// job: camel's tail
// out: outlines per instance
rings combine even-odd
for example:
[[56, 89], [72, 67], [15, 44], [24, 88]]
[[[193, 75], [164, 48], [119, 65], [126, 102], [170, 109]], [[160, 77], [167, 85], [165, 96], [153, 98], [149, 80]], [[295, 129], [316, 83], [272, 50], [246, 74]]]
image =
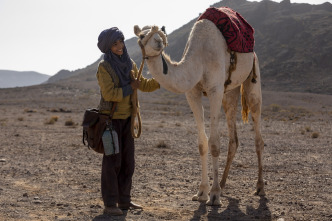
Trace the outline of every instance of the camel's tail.
[[[248, 123], [249, 112], [250, 112], [247, 102], [246, 94], [244, 90], [244, 81], [241, 85], [241, 98], [242, 112], [241, 110], [242, 115], [242, 119], [244, 123]], [[257, 78], [256, 69], [256, 56], [254, 53], [254, 58], [252, 72], [251, 71], [250, 76], [252, 75], [251, 83], [257, 83], [256, 78]]]
[[242, 119], [244, 123], [248, 123], [248, 119], [249, 113], [250, 111], [248, 106], [247, 101], [246, 95], [244, 91], [244, 87], [242, 83], [241, 88], [241, 98], [242, 112], [241, 110], [242, 115]]

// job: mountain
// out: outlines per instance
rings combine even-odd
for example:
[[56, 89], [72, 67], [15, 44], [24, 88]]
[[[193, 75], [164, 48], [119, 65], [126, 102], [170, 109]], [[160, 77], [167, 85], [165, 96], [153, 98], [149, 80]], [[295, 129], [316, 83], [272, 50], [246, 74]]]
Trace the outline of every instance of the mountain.
[[[320, 5], [313, 5], [300, 3], [291, 3], [290, 0], [285, 0], [279, 3], [268, 0], [264, 0], [260, 2], [251, 2], [244, 0], [224, 0], [213, 5], [215, 7], [227, 6], [237, 11], [252, 25], [255, 30], [255, 51], [259, 58], [262, 77], [262, 86], [264, 90], [302, 92], [306, 92], [326, 94], [332, 94], [332, 62], [330, 62], [332, 55], [332, 4], [327, 2]], [[169, 46], [164, 51], [170, 55], [173, 60], [178, 61], [180, 60], [191, 29], [198, 17], [194, 19], [168, 35]], [[95, 80], [95, 74], [100, 57], [95, 63], [83, 69], [71, 72], [60, 72], [53, 77], [58, 80], [67, 78], [66, 84], [70, 84], [71, 81], [76, 81]], [[141, 61], [141, 52], [137, 42], [137, 38], [131, 38], [125, 42], [131, 58], [139, 65]], [[149, 24], [140, 24], [141, 27]], [[81, 75], [79, 79], [75, 76]], [[205, 10], [206, 9], [202, 9], [202, 14]]]
[[41, 74], [37, 72], [29, 71], [17, 72], [19, 71], [1, 70], [0, 71], [0, 88], [20, 87], [40, 84], [46, 82], [50, 76], [49, 75]]

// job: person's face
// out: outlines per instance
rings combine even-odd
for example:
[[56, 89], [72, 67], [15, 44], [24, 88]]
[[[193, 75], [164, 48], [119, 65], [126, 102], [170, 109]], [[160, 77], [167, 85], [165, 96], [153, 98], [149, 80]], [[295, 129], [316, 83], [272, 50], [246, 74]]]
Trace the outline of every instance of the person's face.
[[123, 53], [124, 44], [123, 40], [120, 39], [116, 41], [116, 43], [115, 41], [111, 47], [111, 51], [115, 54], [121, 56]]

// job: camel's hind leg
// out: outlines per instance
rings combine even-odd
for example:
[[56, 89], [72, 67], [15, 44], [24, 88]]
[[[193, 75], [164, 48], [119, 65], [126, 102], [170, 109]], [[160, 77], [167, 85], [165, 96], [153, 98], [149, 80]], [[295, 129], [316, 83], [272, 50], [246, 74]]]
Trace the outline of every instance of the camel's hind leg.
[[224, 189], [231, 165], [232, 162], [236, 153], [238, 146], [238, 140], [236, 128], [236, 117], [238, 102], [239, 95], [240, 91], [240, 87], [236, 88], [224, 95], [223, 102], [223, 107], [226, 115], [228, 127], [229, 141], [228, 148], [228, 152], [226, 165], [223, 174], [222, 179], [220, 183], [220, 186], [222, 190]]
[[205, 131], [204, 120], [204, 111], [201, 98], [203, 93], [195, 88], [192, 89], [192, 90], [186, 93], [186, 97], [189, 104], [194, 115], [195, 120], [197, 125], [198, 133], [198, 147], [201, 160], [202, 171], [201, 176], [202, 174], [202, 179], [197, 194], [193, 196], [192, 200], [204, 202], [208, 200], [209, 183], [208, 182], [208, 139]]
[[254, 83], [251, 81], [252, 77], [251, 75], [245, 82], [244, 81], [242, 95], [246, 100], [248, 105], [251, 112], [253, 122], [254, 126], [255, 136], [255, 141], [256, 151], [258, 158], [258, 179], [256, 193], [258, 195], [265, 195], [264, 187], [263, 174], [263, 167], [262, 158], [264, 147], [264, 143], [261, 134], [261, 109], [262, 99], [260, 79], [260, 75], [258, 65], [258, 61], [256, 61], [256, 73], [257, 77], [256, 79], [257, 83]]

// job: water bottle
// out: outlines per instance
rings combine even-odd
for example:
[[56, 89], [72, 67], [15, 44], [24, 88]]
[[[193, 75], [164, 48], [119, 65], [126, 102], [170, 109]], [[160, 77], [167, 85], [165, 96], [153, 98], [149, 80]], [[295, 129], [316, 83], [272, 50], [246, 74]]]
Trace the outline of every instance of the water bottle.
[[103, 134], [102, 139], [103, 144], [104, 148], [104, 152], [106, 156], [107, 156], [120, 153], [119, 152], [119, 148], [118, 135], [116, 131], [111, 127], [107, 127]]
[[113, 129], [111, 129], [111, 134], [113, 139], [114, 149], [114, 154], [118, 154], [119, 152], [119, 147], [118, 136], [117, 132]]
[[107, 127], [102, 136], [102, 140], [104, 148], [104, 152], [106, 156], [108, 156], [114, 154], [114, 148], [112, 144], [113, 142], [112, 136], [110, 131]]

